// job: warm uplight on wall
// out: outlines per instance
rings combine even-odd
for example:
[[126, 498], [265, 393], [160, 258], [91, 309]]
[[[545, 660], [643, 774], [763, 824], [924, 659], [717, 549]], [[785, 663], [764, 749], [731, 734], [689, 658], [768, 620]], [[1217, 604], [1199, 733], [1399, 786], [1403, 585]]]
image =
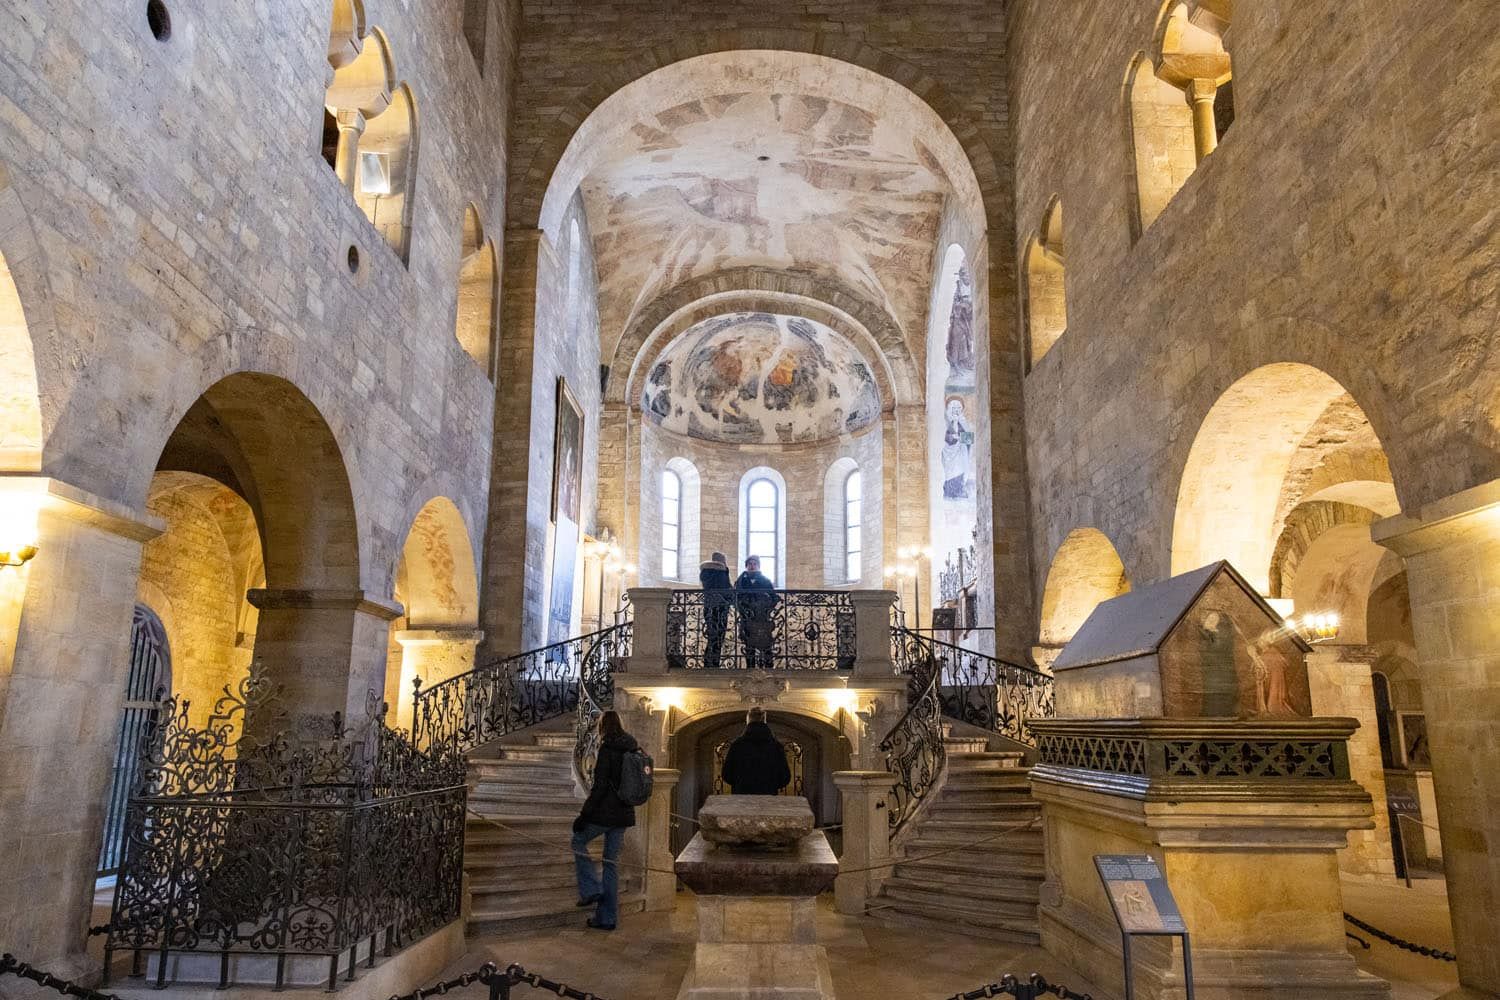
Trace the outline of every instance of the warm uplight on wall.
[[43, 496], [38, 490], [29, 488], [7, 488], [0, 485], [0, 566], [20, 567], [36, 555], [38, 547], [38, 516]]
[[1287, 620], [1288, 627], [1294, 629], [1308, 642], [1330, 641], [1338, 636], [1340, 627], [1340, 616], [1334, 612], [1308, 613], [1307, 614]]
[[662, 687], [652, 691], [650, 697], [653, 710], [676, 709], [681, 710], [685, 704], [685, 689], [673, 687]]
[[836, 689], [827, 689], [823, 693], [829, 707], [829, 714], [835, 714], [841, 710], [854, 713], [858, 706], [858, 692], [842, 688]]

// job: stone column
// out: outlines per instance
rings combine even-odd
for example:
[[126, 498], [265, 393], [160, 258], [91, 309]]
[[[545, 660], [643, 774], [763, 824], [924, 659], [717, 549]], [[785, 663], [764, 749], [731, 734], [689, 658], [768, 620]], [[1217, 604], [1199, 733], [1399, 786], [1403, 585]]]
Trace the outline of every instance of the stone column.
[[0, 942], [30, 962], [71, 978], [95, 967], [85, 951], [106, 798], [115, 753], [130, 650], [130, 633], [143, 543], [163, 531], [162, 521], [45, 476], [0, 476], [0, 489], [30, 493], [39, 505], [36, 556], [22, 568], [0, 568], [0, 579], [14, 606], [9, 611], [16, 628], [4, 638], [8, 658], [0, 659]]
[[897, 594], [889, 590], [856, 590], [849, 595], [854, 608], [856, 633], [856, 659], [853, 671], [854, 676], [889, 677], [894, 669], [891, 658], [891, 609]]
[[402, 614], [401, 606], [370, 598], [361, 590], [333, 590], [254, 589], [247, 592], [247, 600], [260, 611], [254, 659], [273, 681], [281, 686], [280, 705], [289, 712], [300, 717], [325, 716], [339, 710], [351, 721], [364, 719], [371, 698], [383, 698], [390, 622]]
[[[401, 649], [401, 673], [395, 696], [397, 727], [410, 729], [413, 720], [416, 680], [423, 689], [474, 669], [477, 646], [483, 640], [483, 631], [468, 627], [452, 627], [412, 628], [397, 631], [394, 636]], [[386, 692], [388, 700], [392, 693]]]
[[1372, 539], [1404, 557], [1410, 588], [1413, 632], [1418, 652], [1448, 895], [1461, 987], [1452, 997], [1500, 996], [1500, 915], [1500, 777], [1500, 588], [1500, 483], [1498, 479], [1373, 524]]
[[630, 673], [664, 673], [667, 669], [667, 611], [671, 593], [670, 588], [649, 588], [633, 587], [628, 590], [633, 615], [632, 652], [625, 669]]
[[1201, 162], [1216, 149], [1218, 140], [1214, 106], [1217, 87], [1213, 80], [1201, 79], [1194, 79], [1187, 86], [1186, 91], [1187, 99], [1192, 109], [1195, 145], [1197, 160]]
[[658, 767], [654, 771], [654, 779], [652, 797], [645, 810], [645, 857], [648, 870], [644, 877], [646, 909], [650, 911], [670, 911], [675, 906], [676, 892], [676, 875], [672, 872], [674, 857], [671, 848], [671, 816], [675, 803], [675, 791], [681, 775], [680, 770]]
[[859, 871], [853, 869], [868, 869], [890, 860], [890, 831], [888, 799], [897, 777], [886, 771], [838, 771], [831, 775], [842, 796], [843, 851], [839, 868], [851, 870], [851, 874], [840, 874], [835, 883], [835, 904], [839, 912], [847, 914], [863, 914], [869, 901], [878, 893], [881, 885], [891, 874], [888, 867]]
[[358, 147], [360, 138], [366, 126], [366, 120], [359, 110], [339, 110], [336, 115], [339, 135], [335, 163], [335, 171], [342, 183], [352, 192], [357, 190]]
[[1350, 830], [1348, 847], [1339, 852], [1339, 867], [1344, 873], [1355, 876], [1393, 878], [1395, 874], [1383, 763], [1380, 750], [1378, 721], [1375, 714], [1371, 664], [1373, 658], [1367, 647], [1329, 644], [1315, 647], [1306, 657], [1313, 713], [1318, 716], [1357, 718], [1361, 726], [1349, 737], [1348, 748], [1351, 778], [1369, 792], [1375, 804], [1373, 830]]

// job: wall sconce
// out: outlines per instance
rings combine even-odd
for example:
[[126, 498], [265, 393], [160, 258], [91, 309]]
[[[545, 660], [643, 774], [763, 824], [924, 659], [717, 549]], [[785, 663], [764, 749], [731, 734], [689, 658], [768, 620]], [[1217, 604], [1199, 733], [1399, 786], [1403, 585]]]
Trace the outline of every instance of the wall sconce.
[[43, 497], [40, 492], [32, 489], [0, 488], [0, 566], [20, 567], [34, 557], [38, 550], [38, 515]]
[[1337, 613], [1324, 612], [1322, 613], [1311, 613], [1287, 621], [1288, 627], [1293, 628], [1308, 643], [1324, 642], [1337, 638], [1340, 628], [1340, 618]]

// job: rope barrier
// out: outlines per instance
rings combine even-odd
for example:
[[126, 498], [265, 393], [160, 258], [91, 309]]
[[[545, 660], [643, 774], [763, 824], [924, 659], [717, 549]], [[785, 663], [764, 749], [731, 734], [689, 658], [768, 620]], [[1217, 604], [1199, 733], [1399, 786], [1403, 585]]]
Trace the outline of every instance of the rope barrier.
[[1423, 956], [1447, 962], [1456, 962], [1457, 958], [1454, 953], [1435, 948], [1414, 944], [1371, 925], [1345, 912], [1343, 918], [1358, 929], [1400, 949]]

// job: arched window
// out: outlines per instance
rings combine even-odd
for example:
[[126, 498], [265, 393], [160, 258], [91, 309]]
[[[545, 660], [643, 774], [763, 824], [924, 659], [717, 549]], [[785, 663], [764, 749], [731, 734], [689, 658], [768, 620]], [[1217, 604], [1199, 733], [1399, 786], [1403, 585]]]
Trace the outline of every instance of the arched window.
[[1026, 325], [1029, 347], [1029, 365], [1034, 366], [1063, 334], [1067, 328], [1062, 203], [1055, 197], [1044, 214], [1038, 234], [1029, 242], [1023, 263], [1026, 276]]
[[856, 469], [848, 474], [844, 483], [844, 576], [847, 581], [858, 582], [862, 575], [862, 544], [863, 502], [861, 473]]
[[1232, 60], [1223, 43], [1223, 35], [1229, 26], [1231, 5], [1223, 0], [1185, 0], [1169, 4], [1157, 31], [1155, 71], [1159, 78], [1183, 93], [1191, 111], [1196, 158], [1200, 161], [1212, 153], [1233, 122], [1235, 112], [1232, 85]]
[[664, 469], [661, 476], [662, 544], [662, 577], [666, 579], [680, 579], [682, 512], [682, 481], [678, 473], [670, 469]]
[[781, 491], [777, 482], [767, 476], [761, 476], [750, 481], [745, 493], [743, 554], [745, 558], [756, 556], [760, 558], [762, 572], [775, 583], [782, 584], [778, 556], [783, 531], [782, 518]]
[[120, 722], [110, 791], [106, 806], [105, 829], [98, 866], [99, 877], [115, 874], [119, 870], [124, 850], [125, 814], [131, 784], [141, 755], [146, 752], [149, 734], [158, 717], [160, 700], [171, 693], [171, 656], [165, 628], [157, 614], [145, 605], [137, 604], [134, 610], [131, 634], [131, 652], [122, 717]]
[[462, 231], [455, 332], [458, 342], [486, 375], [493, 379], [493, 333], [496, 310], [497, 286], [497, 257], [493, 243], [486, 235], [476, 207], [471, 205], [466, 209]]
[[1152, 63], [1144, 54], [1138, 54], [1127, 77], [1126, 88], [1135, 198], [1132, 212], [1133, 234], [1137, 238], [1154, 221], [1197, 166], [1192, 112], [1182, 92], [1157, 76]]

